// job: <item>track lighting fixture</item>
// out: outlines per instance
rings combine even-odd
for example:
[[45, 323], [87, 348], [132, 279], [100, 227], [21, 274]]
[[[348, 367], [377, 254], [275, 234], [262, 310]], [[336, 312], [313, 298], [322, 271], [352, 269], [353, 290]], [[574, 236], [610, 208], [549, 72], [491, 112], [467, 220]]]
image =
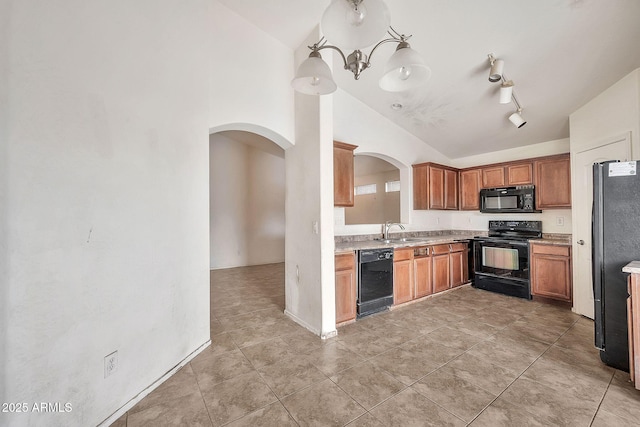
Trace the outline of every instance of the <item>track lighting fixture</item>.
[[527, 123], [521, 116], [522, 108], [517, 99], [514, 90], [514, 85], [513, 81], [507, 79], [504, 73], [504, 61], [499, 59], [495, 58], [493, 54], [488, 54], [490, 66], [489, 82], [501, 82], [499, 102], [502, 104], [507, 104], [512, 101], [518, 110], [509, 116], [509, 120], [519, 129]]
[[[430, 78], [431, 70], [417, 52], [412, 49], [407, 41], [411, 36], [398, 33], [389, 24], [389, 12], [383, 0], [333, 0], [322, 16], [321, 28], [325, 36], [312, 46], [308, 46], [311, 52], [308, 58], [301, 63], [291, 84], [296, 91], [307, 94], [322, 95], [334, 92], [337, 88], [328, 65], [323, 61], [319, 51], [323, 49], [332, 49], [338, 52], [342, 58], [345, 70], [351, 71], [357, 81], [362, 72], [371, 66], [370, 60], [373, 54], [380, 45], [387, 43], [397, 43], [397, 48], [386, 64], [383, 75], [379, 82], [380, 87], [384, 90], [392, 92], [402, 91], [422, 85]], [[361, 49], [372, 45], [384, 35], [386, 30], [388, 37], [376, 43], [367, 56]], [[346, 56], [339, 47], [329, 44], [328, 42], [339, 44], [355, 50]]]

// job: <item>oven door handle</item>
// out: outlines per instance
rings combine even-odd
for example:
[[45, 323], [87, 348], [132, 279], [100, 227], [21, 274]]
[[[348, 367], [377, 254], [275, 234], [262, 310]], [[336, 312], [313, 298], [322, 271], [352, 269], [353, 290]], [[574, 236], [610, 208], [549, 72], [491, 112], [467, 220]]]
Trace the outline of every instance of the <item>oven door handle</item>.
[[530, 246], [528, 241], [514, 240], [476, 240], [476, 242], [484, 244], [487, 246], [491, 246], [493, 244], [504, 244], [516, 246], [526, 247]]

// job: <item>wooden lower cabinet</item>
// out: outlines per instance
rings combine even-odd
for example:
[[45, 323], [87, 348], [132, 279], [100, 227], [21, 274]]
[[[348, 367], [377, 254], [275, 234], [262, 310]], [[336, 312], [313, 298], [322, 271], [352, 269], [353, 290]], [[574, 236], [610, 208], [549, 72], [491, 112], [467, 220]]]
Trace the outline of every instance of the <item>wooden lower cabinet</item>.
[[394, 280], [394, 305], [405, 303], [418, 298], [441, 292], [468, 282], [468, 243], [452, 243], [428, 246], [404, 248], [394, 250], [393, 276]]
[[450, 261], [450, 283], [451, 287], [456, 287], [461, 285], [468, 281], [468, 245], [461, 243], [451, 244], [451, 251], [449, 255]]
[[636, 389], [640, 389], [640, 274], [634, 273], [628, 277], [628, 286], [627, 313], [628, 331], [630, 378]]
[[393, 272], [394, 302], [395, 305], [410, 301], [414, 298], [413, 267], [413, 248], [407, 248], [403, 249], [396, 249], [394, 253]]
[[356, 302], [357, 298], [356, 289], [356, 261], [355, 252], [349, 252], [335, 255], [335, 283], [336, 323], [340, 323], [352, 320], [356, 318]]
[[432, 246], [433, 258], [432, 256], [433, 264], [433, 268], [432, 272], [433, 276], [433, 292], [435, 293], [450, 289], [450, 257], [449, 244]]
[[429, 248], [425, 248], [426, 252], [424, 256], [417, 257], [413, 259], [414, 281], [414, 288], [415, 298], [418, 298], [433, 294], [432, 281], [432, 259], [429, 255]]
[[531, 295], [544, 297], [569, 302], [572, 300], [572, 281], [571, 258], [571, 247], [567, 245], [552, 245], [531, 243]]

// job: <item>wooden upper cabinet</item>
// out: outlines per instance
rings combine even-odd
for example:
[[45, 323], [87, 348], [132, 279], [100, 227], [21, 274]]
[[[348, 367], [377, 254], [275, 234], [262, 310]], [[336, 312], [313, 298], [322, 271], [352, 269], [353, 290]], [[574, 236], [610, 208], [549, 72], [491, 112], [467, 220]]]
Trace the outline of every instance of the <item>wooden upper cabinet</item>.
[[482, 173], [481, 169], [468, 170], [460, 171], [459, 178], [460, 176], [460, 188], [459, 192], [460, 198], [459, 206], [461, 210], [479, 210], [480, 206], [479, 199], [479, 191], [482, 186], [481, 184], [482, 180]]
[[413, 165], [413, 209], [418, 210], [425, 210], [429, 208], [428, 197], [428, 182], [427, 178], [428, 174], [428, 166], [424, 163], [419, 165]]
[[507, 185], [511, 186], [518, 185], [528, 185], [533, 184], [533, 166], [531, 162], [521, 163], [509, 164], [505, 167], [506, 169]]
[[494, 167], [482, 168], [482, 188], [491, 188], [500, 187], [505, 185], [505, 171], [504, 166], [498, 166]]
[[506, 163], [482, 168], [482, 188], [492, 188], [505, 186], [528, 185], [533, 184], [533, 167], [532, 162], [520, 162]]
[[429, 163], [422, 163], [424, 164], [413, 165], [413, 208], [417, 210], [431, 209], [444, 210], [458, 210], [458, 170], [450, 167]]
[[458, 171], [450, 169], [444, 169], [444, 209], [451, 210], [458, 210]]
[[336, 141], [334, 141], [334, 163], [333, 167], [334, 175], [334, 206], [349, 207], [354, 205], [354, 156], [353, 152], [357, 146]]
[[444, 184], [445, 178], [444, 169], [429, 166], [428, 171], [429, 201], [428, 205], [429, 209], [445, 209]]
[[571, 181], [570, 158], [569, 154], [560, 155], [534, 160], [536, 195], [536, 209], [571, 208]]

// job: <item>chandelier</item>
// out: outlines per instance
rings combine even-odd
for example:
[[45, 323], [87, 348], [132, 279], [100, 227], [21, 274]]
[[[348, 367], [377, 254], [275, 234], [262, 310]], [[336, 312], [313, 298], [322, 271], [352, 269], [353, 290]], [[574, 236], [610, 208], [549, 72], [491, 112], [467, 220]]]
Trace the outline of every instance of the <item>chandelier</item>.
[[[430, 77], [431, 71], [419, 54], [411, 48], [407, 40], [411, 37], [397, 32], [390, 25], [390, 19], [387, 5], [381, 0], [333, 0], [322, 16], [321, 29], [324, 36], [316, 43], [308, 47], [311, 51], [308, 58], [301, 63], [291, 84], [296, 91], [312, 95], [323, 95], [332, 93], [337, 89], [330, 68], [322, 59], [320, 51], [324, 49], [332, 49], [339, 53], [343, 61], [344, 69], [352, 72], [355, 80], [358, 80], [362, 72], [371, 67], [371, 58], [378, 47], [387, 43], [397, 43], [397, 48], [386, 64], [378, 85], [385, 91], [396, 92], [405, 91], [423, 85]], [[353, 50], [347, 56], [337, 45], [341, 45], [346, 51]], [[368, 55], [361, 50], [373, 45]]]

